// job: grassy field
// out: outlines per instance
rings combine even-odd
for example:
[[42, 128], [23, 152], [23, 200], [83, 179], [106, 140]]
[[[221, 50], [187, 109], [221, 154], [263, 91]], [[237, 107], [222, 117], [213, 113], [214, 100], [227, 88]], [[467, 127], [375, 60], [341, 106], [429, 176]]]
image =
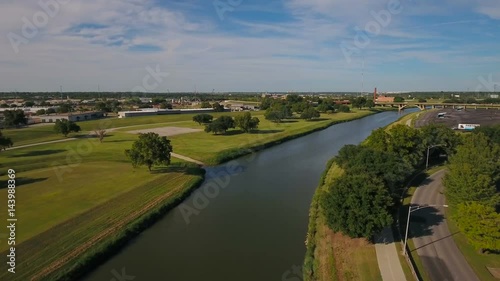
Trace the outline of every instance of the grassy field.
[[[18, 245], [16, 250], [19, 270], [14, 277], [7, 272], [5, 264], [0, 265], [0, 280], [28, 280], [34, 276], [51, 276], [50, 280], [80, 266], [84, 266], [83, 262], [94, 254], [100, 255], [102, 251], [111, 246], [118, 237], [123, 236], [134, 229], [134, 222], [144, 220], [152, 210], [172, 204], [185, 193], [197, 182], [201, 181], [201, 176], [180, 170], [152, 176], [150, 180], [142, 183], [138, 180], [146, 175], [140, 175], [134, 178], [135, 182], [120, 185], [112, 184], [112, 180], [119, 178], [125, 173], [116, 169], [108, 176], [112, 179], [107, 185], [99, 184], [100, 190], [96, 191], [97, 186], [92, 184], [78, 186], [66, 185], [62, 186], [57, 184], [53, 187], [33, 185], [19, 189], [18, 221], [19, 219], [18, 239], [25, 242]], [[43, 189], [41, 198], [34, 194], [30, 194], [35, 188]], [[65, 195], [60, 190], [68, 188], [79, 189]], [[82, 167], [98, 174], [95, 170], [102, 167]], [[28, 239], [27, 235], [35, 235]], [[6, 247], [2, 243], [2, 251]], [[108, 163], [101, 163], [104, 167]], [[95, 202], [91, 197], [96, 197]]]
[[[17, 177], [16, 214], [20, 223], [17, 229], [18, 267], [22, 272], [7, 280], [27, 280], [34, 276], [55, 279], [64, 275], [70, 279], [113, 252], [131, 236], [138, 233], [160, 209], [170, 208], [200, 183], [203, 177], [199, 168], [190, 166], [174, 157], [172, 166], [160, 168], [150, 174], [145, 167], [133, 169], [123, 150], [130, 148], [137, 136], [126, 131], [171, 126], [193, 128], [203, 128], [191, 120], [193, 115], [172, 115], [123, 119], [106, 119], [80, 123], [83, 135], [104, 124], [106, 128], [128, 127], [109, 132], [102, 144], [94, 138], [80, 137], [74, 140], [11, 150], [1, 152], [0, 165], [3, 169], [15, 169]], [[373, 113], [368, 110], [354, 113], [326, 115], [320, 120], [308, 122], [301, 120], [293, 120], [280, 124], [265, 121], [261, 113], [252, 113], [261, 119], [261, 127], [257, 133], [247, 135], [233, 129], [224, 136], [216, 136], [202, 132], [171, 137], [175, 152], [211, 163], [219, 163], [228, 158], [247, 153], [247, 148], [272, 144], [325, 127], [344, 120], [360, 118]], [[6, 130], [5, 135], [12, 137], [16, 145], [20, 145], [65, 138], [54, 133], [51, 126], [39, 126], [13, 130]], [[6, 264], [1, 264], [0, 281], [6, 278]], [[6, 255], [7, 243], [0, 243], [0, 253]], [[0, 189], [0, 197], [6, 198], [7, 189]], [[7, 215], [5, 210], [0, 212], [0, 220], [5, 220]], [[0, 181], [5, 187], [6, 176], [0, 176]], [[236, 115], [242, 113], [219, 113], [214, 115]]]
[[324, 192], [333, 179], [343, 174], [343, 171], [337, 166], [330, 161], [327, 172], [322, 178], [320, 186], [316, 192], [311, 207], [307, 251], [304, 264], [304, 280], [311, 281], [330, 280], [339, 281], [350, 280], [371, 281], [382, 280], [379, 269], [374, 245], [370, 243], [365, 239], [352, 239], [340, 233], [336, 233], [329, 229], [326, 223], [318, 201], [321, 192]]

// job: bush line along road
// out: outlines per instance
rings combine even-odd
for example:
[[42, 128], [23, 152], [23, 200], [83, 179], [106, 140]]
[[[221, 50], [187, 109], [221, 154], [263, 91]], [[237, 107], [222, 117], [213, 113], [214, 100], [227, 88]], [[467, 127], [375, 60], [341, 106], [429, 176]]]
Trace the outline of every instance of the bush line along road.
[[[131, 130], [169, 126], [192, 128], [201, 128], [192, 120], [193, 115], [136, 118], [112, 121], [111, 127], [122, 125], [131, 126], [124, 131], [114, 130], [100, 143], [97, 139], [77, 137], [73, 140], [20, 148], [2, 152], [1, 167], [15, 167], [18, 174], [18, 193], [19, 227], [17, 231], [17, 267], [24, 269], [16, 275], [6, 275], [6, 264], [0, 265], [0, 279], [21, 280], [46, 278], [55, 279], [65, 276], [73, 278], [94, 266], [96, 262], [112, 253], [136, 232], [151, 222], [150, 218], [160, 211], [169, 209], [201, 182], [203, 176], [199, 168], [173, 158], [171, 167], [156, 167], [151, 175], [145, 168], [133, 169], [124, 152], [138, 136], [127, 132]], [[204, 163], [213, 165], [267, 146], [330, 126], [335, 123], [359, 118], [375, 113], [371, 111], [360, 111], [355, 113], [340, 113], [328, 115], [317, 121], [301, 121], [277, 124], [266, 120], [257, 113], [255, 117], [260, 117], [259, 131], [252, 134], [244, 134], [234, 130], [237, 134], [221, 136], [201, 132], [169, 137], [174, 151]], [[50, 126], [2, 131], [13, 138], [14, 143], [29, 144], [50, 140], [54, 134]], [[96, 120], [80, 123], [84, 135], [97, 125]], [[55, 162], [69, 169], [59, 178], [54, 170]], [[3, 242], [0, 248], [3, 255], [7, 249]], [[6, 190], [2, 188], [0, 195], [5, 196]], [[1, 213], [0, 219], [5, 220], [5, 214]], [[84, 145], [88, 150], [82, 151]], [[234, 116], [239, 114], [225, 113]]]

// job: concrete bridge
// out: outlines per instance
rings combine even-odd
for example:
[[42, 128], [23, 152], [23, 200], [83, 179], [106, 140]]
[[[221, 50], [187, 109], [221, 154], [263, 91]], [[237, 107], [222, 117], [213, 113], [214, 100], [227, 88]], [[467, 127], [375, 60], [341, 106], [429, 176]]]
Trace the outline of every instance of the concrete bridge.
[[429, 107], [433, 109], [438, 108], [454, 108], [452, 109], [463, 108], [465, 111], [467, 108], [472, 109], [476, 109], [480, 108], [487, 109], [500, 109], [500, 104], [472, 104], [450, 103], [430, 103], [424, 102], [426, 103], [416, 102], [375, 102], [375, 106], [383, 106], [398, 107], [398, 110], [403, 110], [408, 107], [418, 107], [421, 111], [428, 109]]

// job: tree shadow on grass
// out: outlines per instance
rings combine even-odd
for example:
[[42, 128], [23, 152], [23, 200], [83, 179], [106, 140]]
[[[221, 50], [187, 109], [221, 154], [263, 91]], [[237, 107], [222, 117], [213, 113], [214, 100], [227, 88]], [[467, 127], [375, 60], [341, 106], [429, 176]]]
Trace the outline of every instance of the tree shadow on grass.
[[9, 156], [9, 158], [29, 157], [36, 156], [43, 156], [55, 154], [63, 152], [65, 152], [68, 150], [58, 149], [56, 150], [48, 150], [32, 151], [21, 154], [13, 155], [14, 156]]
[[190, 165], [186, 166], [173, 165], [173, 166], [164, 167], [160, 167], [154, 168], [151, 172], [151, 174], [158, 174], [177, 173], [183, 173], [187, 175], [201, 175], [205, 172], [199, 167]]
[[272, 134], [277, 133], [284, 132], [284, 130], [256, 130], [251, 132], [254, 134]]
[[330, 120], [326, 118], [314, 118], [316, 119], [305, 120], [308, 122], [316, 122]]
[[[16, 188], [18, 188], [24, 185], [27, 185], [33, 183], [41, 182], [46, 180], [49, 178], [24, 178], [20, 177], [22, 178], [16, 178], [15, 180], [15, 184]], [[4, 180], [6, 181], [0, 181], [0, 190], [8, 187], [8, 180]]]
[[300, 121], [297, 120], [283, 120], [277, 124], [282, 123], [296, 123]]

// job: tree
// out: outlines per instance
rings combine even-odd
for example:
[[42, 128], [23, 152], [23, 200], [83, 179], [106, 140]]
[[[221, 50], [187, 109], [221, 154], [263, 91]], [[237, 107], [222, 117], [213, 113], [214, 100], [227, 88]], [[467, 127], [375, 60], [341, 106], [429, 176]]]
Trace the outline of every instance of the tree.
[[339, 112], [343, 112], [346, 113], [350, 112], [350, 107], [346, 105], [339, 104], [335, 104], [337, 105], [334, 105], [334, 109]]
[[172, 104], [165, 101], [163, 102], [161, 102], [160, 105], [160, 109], [173, 109], [173, 108]]
[[293, 112], [300, 113], [304, 112], [307, 109], [311, 107], [307, 102], [303, 101], [304, 102], [300, 102], [294, 103], [291, 107]]
[[70, 104], [61, 104], [57, 109], [57, 113], [67, 113], [72, 111], [72, 105]]
[[453, 216], [460, 230], [467, 238], [470, 244], [482, 252], [486, 250], [500, 251], [500, 214], [496, 212], [493, 207], [480, 204], [475, 202], [470, 203], [462, 203], [458, 204], [456, 214]]
[[365, 104], [367, 100], [365, 97], [358, 97], [354, 99], [353, 99], [351, 103], [352, 103], [352, 106], [360, 109], [365, 106]]
[[94, 133], [99, 140], [101, 144], [102, 143], [105, 136], [106, 136], [107, 132], [105, 129], [97, 129], [99, 130], [95, 130]]
[[5, 150], [5, 149], [10, 147], [14, 144], [13, 143], [10, 138], [4, 137], [1, 131], [0, 132], [0, 151]]
[[262, 99], [260, 107], [262, 110], [266, 110], [272, 106], [272, 99], [267, 97]]
[[483, 134], [486, 136], [493, 142], [500, 144], [500, 125], [494, 125], [492, 126], [481, 126], [474, 129], [473, 133], [476, 134], [482, 133]]
[[48, 115], [56, 113], [56, 110], [53, 108], [49, 108], [46, 110], [46, 114]]
[[424, 148], [422, 144], [423, 140], [421, 131], [403, 124], [397, 124], [388, 131], [389, 135], [389, 139], [387, 142], [388, 146], [387, 147], [388, 151], [393, 152], [404, 160], [411, 164], [414, 167], [418, 166], [418, 164], [422, 161], [425, 148]]
[[276, 123], [280, 123], [283, 119], [286, 119], [292, 117], [292, 113], [290, 107], [286, 105], [280, 104], [273, 104], [273, 106], [267, 109], [265, 115], [266, 120], [269, 120]]
[[36, 104], [32, 101], [26, 101], [24, 104], [25, 107], [32, 107]]
[[212, 105], [207, 101], [203, 101], [205, 102], [202, 102], [200, 107], [203, 108], [212, 108]]
[[235, 126], [240, 128], [245, 132], [247, 133], [257, 128], [260, 122], [260, 120], [256, 117], [252, 117], [250, 112], [246, 112], [245, 114], [239, 115], [235, 117]]
[[391, 195], [395, 198], [400, 195], [396, 193], [401, 186], [413, 170], [409, 163], [407, 163], [398, 156], [385, 150], [378, 151], [368, 146], [361, 146], [347, 145], [340, 150], [338, 155], [334, 158], [336, 163], [345, 170], [353, 174], [368, 174], [383, 180], [385, 185], [389, 188]]
[[19, 109], [15, 110], [8, 110], [4, 111], [4, 123], [6, 127], [18, 127], [22, 125], [26, 125], [28, 120], [27, 119], [25, 115], [23, 110]]
[[443, 152], [449, 155], [455, 154], [456, 147], [460, 144], [461, 140], [460, 136], [453, 130], [445, 125], [437, 124], [431, 124], [423, 127], [421, 129], [423, 140], [423, 144], [424, 148], [426, 148], [435, 145], [439, 145], [433, 148], [434, 151]]
[[332, 106], [325, 102], [324, 102], [320, 104], [319, 104], [317, 108], [316, 107], [317, 111], [324, 113], [329, 112], [327, 111], [333, 110], [333, 106]]
[[204, 124], [210, 123], [213, 119], [213, 116], [208, 114], [200, 114], [193, 116], [193, 121], [198, 123], [199, 125]]
[[449, 171], [445, 176], [444, 180], [444, 184], [446, 188], [445, 193], [449, 202], [453, 204], [476, 202], [494, 207], [500, 202], [499, 196], [497, 190], [500, 180], [500, 145], [491, 142], [487, 137], [482, 134], [472, 134], [464, 138], [463, 144], [457, 147], [457, 153], [450, 158]]
[[134, 168], [140, 166], [146, 165], [150, 172], [153, 165], [169, 165], [171, 158], [171, 153], [173, 149], [169, 141], [165, 136], [161, 137], [158, 134], [151, 132], [143, 134], [139, 134], [139, 139], [134, 142], [131, 149], [125, 150], [125, 154], [131, 161]]
[[394, 102], [403, 102], [406, 100], [402, 97], [395, 97], [394, 100]]
[[371, 100], [366, 100], [365, 105], [364, 103], [365, 107], [371, 108], [370, 109], [374, 107], [375, 107], [375, 105], [374, 101], [370, 99]]
[[46, 110], [45, 109], [41, 109], [36, 111], [36, 115], [45, 115], [46, 114]]
[[78, 132], [81, 130], [80, 126], [75, 123], [75, 122], [67, 120], [68, 119], [61, 119], [63, 120], [57, 119], [54, 126], [54, 131], [57, 133], [61, 133], [66, 137], [71, 132]]
[[205, 132], [210, 133], [208, 132], [212, 132], [215, 134], [225, 134], [227, 130], [231, 128], [235, 128], [235, 123], [232, 117], [228, 116], [221, 116], [211, 123], [207, 124], [205, 128]]
[[310, 107], [306, 109], [302, 112], [302, 113], [300, 117], [303, 119], [308, 120], [315, 119], [313, 118], [318, 118], [320, 117], [320, 113], [315, 109], [311, 107]]
[[373, 235], [392, 223], [391, 206], [393, 205], [393, 201], [387, 189], [381, 179], [365, 174], [345, 174], [336, 179], [321, 196], [321, 205], [324, 211], [328, 226], [335, 231], [340, 231], [349, 236], [355, 238], [360, 237], [371, 238]]
[[223, 106], [216, 102], [216, 104], [215, 102], [212, 106], [215, 112], [223, 112], [224, 110], [224, 106]]

